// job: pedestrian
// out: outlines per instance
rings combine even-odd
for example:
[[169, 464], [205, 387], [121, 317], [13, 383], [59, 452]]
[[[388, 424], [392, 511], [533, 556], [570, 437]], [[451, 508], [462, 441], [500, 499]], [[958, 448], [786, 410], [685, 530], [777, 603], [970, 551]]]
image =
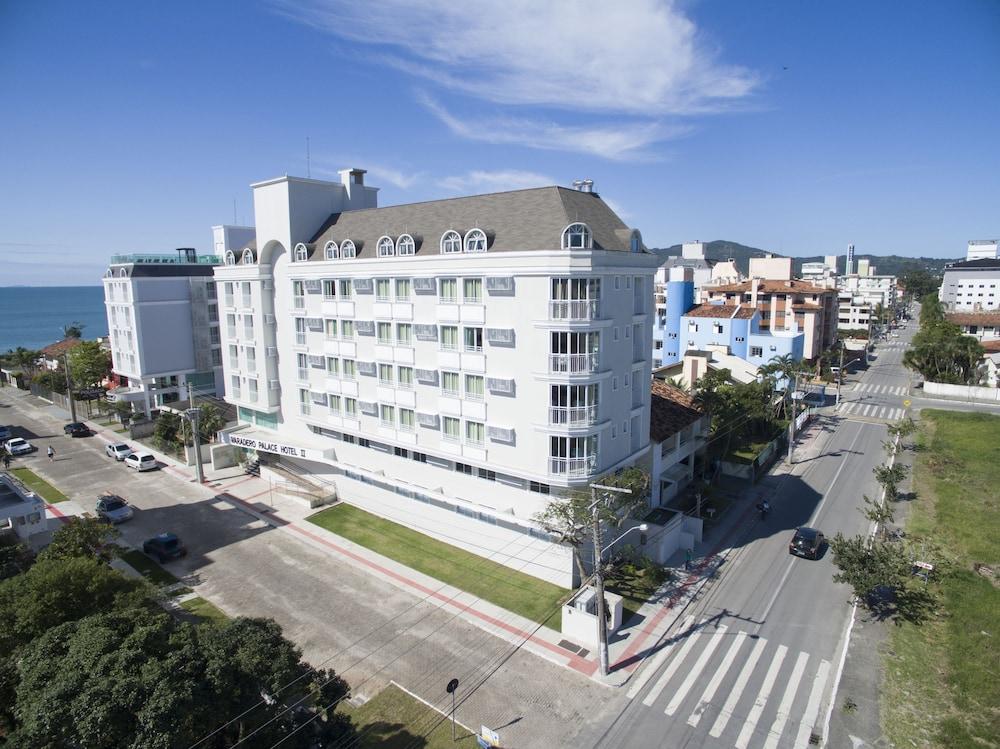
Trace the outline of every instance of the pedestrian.
[[55, 452], [51, 445], [47, 447], [47, 454], [50, 461], [54, 460], [54, 456]]
[[689, 548], [685, 550], [685, 570], [688, 571], [691, 569], [692, 555], [692, 549]]
[[11, 457], [10, 454], [5, 452], [4, 456], [3, 457], [3, 461], [5, 469], [9, 469], [11, 461]]

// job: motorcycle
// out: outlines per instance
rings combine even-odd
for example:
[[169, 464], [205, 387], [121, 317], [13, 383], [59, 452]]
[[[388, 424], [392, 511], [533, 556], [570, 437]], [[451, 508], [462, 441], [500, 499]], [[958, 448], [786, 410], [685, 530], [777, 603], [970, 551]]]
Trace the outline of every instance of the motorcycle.
[[756, 505], [756, 507], [760, 514], [760, 519], [762, 520], [766, 519], [767, 515], [770, 511], [770, 507], [769, 502], [765, 501]]

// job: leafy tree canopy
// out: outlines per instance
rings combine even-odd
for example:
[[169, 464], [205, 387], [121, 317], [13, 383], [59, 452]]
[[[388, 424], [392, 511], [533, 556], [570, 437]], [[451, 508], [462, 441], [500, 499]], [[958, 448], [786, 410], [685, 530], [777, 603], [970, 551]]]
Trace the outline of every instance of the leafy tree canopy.
[[110, 354], [102, 349], [98, 341], [84, 341], [69, 350], [68, 356], [70, 367], [71, 378], [75, 386], [79, 388], [89, 387], [100, 384], [111, 372], [111, 359]]
[[114, 542], [121, 534], [115, 527], [99, 519], [90, 517], [73, 517], [66, 520], [54, 534], [52, 541], [39, 555], [39, 559], [53, 559], [77, 557], [97, 557], [107, 562], [118, 554], [119, 548]]

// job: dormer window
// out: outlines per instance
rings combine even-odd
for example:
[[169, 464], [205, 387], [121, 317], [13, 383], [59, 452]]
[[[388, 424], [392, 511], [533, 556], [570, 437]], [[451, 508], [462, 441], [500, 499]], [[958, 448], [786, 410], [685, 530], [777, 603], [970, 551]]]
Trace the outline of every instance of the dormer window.
[[254, 264], [254, 258], [253, 251], [249, 248], [245, 248], [242, 254], [242, 264], [246, 265], [250, 265]]
[[464, 242], [464, 248], [466, 253], [481, 252], [485, 252], [487, 248], [487, 238], [485, 233], [481, 230], [477, 228], [471, 230], [466, 234]]
[[591, 233], [586, 224], [580, 223], [574, 223], [564, 229], [562, 240], [562, 249], [590, 249], [592, 246], [592, 238]]
[[635, 253], [641, 252], [642, 244], [641, 233], [637, 230], [633, 230], [630, 239], [630, 252]]
[[395, 253], [395, 244], [390, 236], [383, 236], [378, 240], [377, 249], [377, 253], [378, 257], [392, 257]]
[[228, 250], [225, 254], [225, 265], [236, 265], [236, 258], [235, 254], [232, 250]]
[[113, 271], [109, 268], [106, 272], [105, 277], [108, 278], [113, 278]]
[[324, 256], [326, 260], [333, 260], [339, 258], [339, 249], [337, 243], [332, 241], [326, 243], [324, 250]]
[[[121, 268], [119, 272], [119, 277], [122, 278], [127, 278], [127, 273], [125, 268]], [[231, 251], [230, 254], [232, 254]]]
[[349, 258], [356, 258], [356, 248], [354, 243], [350, 239], [342, 241], [340, 248], [340, 255], [342, 259]]
[[295, 262], [300, 262], [308, 260], [308, 249], [305, 244], [300, 243], [295, 246], [294, 253], [294, 258]]
[[450, 230], [442, 234], [440, 250], [442, 254], [460, 253], [462, 250], [462, 237], [457, 231]]
[[412, 236], [408, 234], [403, 234], [397, 239], [396, 246], [396, 254], [400, 256], [415, 254], [415, 242]]

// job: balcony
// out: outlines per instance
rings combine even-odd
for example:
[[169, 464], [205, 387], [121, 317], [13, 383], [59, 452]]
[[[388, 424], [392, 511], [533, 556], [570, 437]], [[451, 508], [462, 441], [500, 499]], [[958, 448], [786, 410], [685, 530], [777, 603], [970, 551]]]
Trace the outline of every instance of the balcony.
[[570, 477], [586, 477], [595, 473], [597, 462], [597, 454], [574, 458], [568, 458], [550, 457], [550, 466], [549, 471], [551, 475]]
[[555, 406], [557, 407], [550, 407], [550, 424], [555, 425], [580, 426], [587, 426], [595, 424], [598, 418], [598, 407], [595, 403], [594, 405], [571, 407]]
[[305, 296], [297, 296], [293, 298], [293, 305], [295, 309], [305, 309]]
[[600, 313], [600, 300], [552, 300], [550, 304], [550, 319], [555, 320], [580, 321], [598, 320]]
[[596, 353], [589, 353], [585, 354], [550, 354], [550, 373], [588, 374], [597, 372], [599, 363], [599, 355]]

